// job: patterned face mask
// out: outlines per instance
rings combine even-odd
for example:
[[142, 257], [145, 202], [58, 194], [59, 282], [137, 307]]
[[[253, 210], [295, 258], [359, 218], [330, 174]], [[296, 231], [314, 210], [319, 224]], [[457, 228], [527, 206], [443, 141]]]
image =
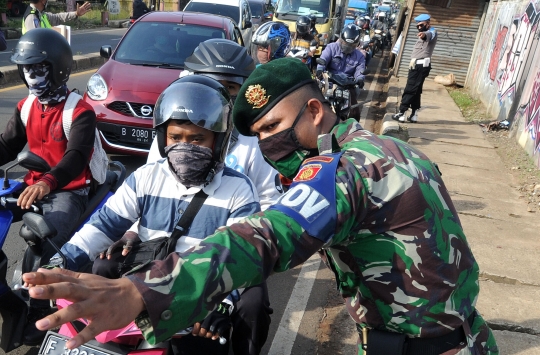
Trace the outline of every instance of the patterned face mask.
[[29, 93], [36, 96], [41, 104], [52, 104], [60, 102], [66, 99], [67, 95], [67, 87], [65, 84], [53, 91], [51, 91], [51, 83], [50, 76], [51, 66], [45, 63], [36, 63], [38, 64], [22, 65], [23, 73], [29, 89]]
[[213, 179], [215, 173], [223, 169], [223, 163], [215, 164], [213, 157], [213, 152], [210, 148], [187, 143], [177, 143], [165, 147], [165, 152], [171, 167], [176, 176], [181, 183], [188, 188], [208, 183]]

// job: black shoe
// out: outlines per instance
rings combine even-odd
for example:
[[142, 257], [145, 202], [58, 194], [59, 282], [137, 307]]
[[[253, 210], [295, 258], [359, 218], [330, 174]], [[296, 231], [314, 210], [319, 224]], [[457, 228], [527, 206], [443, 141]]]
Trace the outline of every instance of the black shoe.
[[23, 344], [29, 346], [35, 346], [40, 345], [43, 341], [47, 332], [47, 331], [38, 330], [35, 325], [35, 322], [53, 313], [54, 313], [54, 309], [50, 307], [30, 307], [27, 320], [27, 324], [24, 329]]

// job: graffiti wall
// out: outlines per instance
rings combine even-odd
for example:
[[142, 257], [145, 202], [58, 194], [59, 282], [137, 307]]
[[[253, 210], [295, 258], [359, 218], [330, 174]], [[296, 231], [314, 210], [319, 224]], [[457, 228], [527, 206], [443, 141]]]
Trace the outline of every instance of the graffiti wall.
[[511, 122], [512, 131], [522, 146], [534, 159], [536, 163], [540, 168], [540, 63], [540, 51], [538, 47], [538, 37], [540, 30], [540, 1], [508, 1], [490, 2], [470, 64], [466, 85], [472, 93], [483, 101], [488, 109], [489, 113], [501, 120], [507, 119]]

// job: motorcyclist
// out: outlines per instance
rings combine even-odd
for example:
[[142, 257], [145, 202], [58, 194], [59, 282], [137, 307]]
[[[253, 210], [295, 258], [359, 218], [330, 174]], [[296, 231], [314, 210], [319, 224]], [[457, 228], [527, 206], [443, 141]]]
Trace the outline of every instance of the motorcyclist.
[[[28, 32], [21, 37], [11, 57], [11, 62], [17, 65], [20, 77], [29, 89], [29, 96], [18, 103], [14, 113], [0, 137], [0, 166], [14, 160], [27, 144], [30, 151], [40, 156], [49, 163], [52, 169], [44, 174], [30, 170], [24, 178], [26, 187], [18, 198], [17, 204], [25, 212], [34, 203], [39, 200], [44, 218], [55, 227], [58, 233], [52, 240], [61, 247], [69, 238], [69, 234], [86, 208], [92, 175], [88, 162], [92, 154], [95, 136], [96, 116], [91, 106], [82, 100], [78, 101], [73, 111], [70, 133], [67, 137], [63, 127], [64, 107], [71, 96], [66, 84], [70, 76], [73, 60], [71, 48], [64, 37], [52, 29], [39, 28]], [[38, 345], [46, 333], [37, 330], [34, 325], [35, 320], [50, 312], [49, 302], [30, 299], [29, 323], [25, 332], [25, 345]], [[23, 272], [33, 271], [47, 263], [56, 252], [48, 242], [38, 247], [26, 248], [22, 268]]]
[[143, 0], [134, 0], [133, 2], [132, 11], [133, 13], [131, 18], [135, 20], [139, 18], [150, 11], [150, 10], [146, 4]]
[[[192, 55], [185, 60], [182, 76], [190, 74], [201, 74], [217, 80], [228, 89], [229, 93], [234, 101], [242, 83], [251, 73], [255, 67], [253, 60], [247, 53], [246, 49], [233, 41], [220, 39], [211, 39], [201, 43], [194, 51]], [[255, 137], [247, 137], [239, 134], [237, 130], [233, 130], [228, 154], [225, 160], [227, 166], [248, 176], [255, 184], [262, 211], [273, 203], [280, 197], [281, 187], [276, 179], [277, 171], [264, 161]], [[162, 158], [157, 148], [157, 140], [154, 140], [151, 146], [147, 161], [149, 163]]]
[[315, 38], [319, 34], [317, 28], [316, 30], [317, 17], [314, 13], [309, 16], [310, 20], [310, 34], [314, 36]]
[[291, 34], [288, 28], [284, 23], [276, 21], [272, 21], [263, 24], [257, 29], [253, 35], [252, 40], [253, 45], [257, 46], [256, 59], [257, 57], [258, 64], [265, 64], [272, 60], [285, 57], [290, 49]]
[[[361, 89], [364, 85], [365, 57], [357, 48], [360, 42], [360, 30], [355, 24], [348, 24], [342, 31], [338, 41], [328, 44], [322, 53], [320, 58], [325, 61], [325, 65], [318, 64], [316, 74], [321, 79], [323, 71], [327, 70], [331, 74], [343, 73], [355, 79], [357, 86]], [[359, 118], [359, 110], [356, 106], [350, 113], [351, 117]], [[357, 104], [357, 95], [351, 92], [351, 105]]]
[[[136, 170], [98, 212], [71, 239], [62, 249], [68, 260], [68, 268], [76, 270], [87, 262], [95, 259], [93, 273], [111, 278], [119, 278], [125, 271], [122, 264], [132, 244], [171, 235], [180, 217], [198, 192], [202, 190], [208, 195], [201, 208], [193, 219], [189, 228], [176, 244], [176, 252], [187, 251], [198, 244], [202, 238], [220, 226], [231, 224], [261, 209], [251, 181], [245, 176], [224, 165], [233, 126], [231, 120], [232, 103], [225, 87], [215, 80], [203, 75], [190, 75], [173, 82], [159, 97], [155, 106], [154, 125], [158, 150], [163, 158], [147, 164]], [[231, 322], [235, 325], [232, 340], [235, 354], [259, 354], [267, 336], [271, 313], [265, 282], [259, 285], [243, 290], [242, 295], [233, 294], [223, 301], [222, 308], [229, 310], [225, 315], [216, 309], [204, 329], [214, 332], [214, 339], [219, 335], [211, 329], [215, 326], [220, 336], [227, 337]], [[228, 354], [228, 347], [204, 338], [186, 336], [172, 342], [176, 354]], [[138, 220], [137, 233], [125, 232]], [[199, 334], [200, 324], [195, 324], [194, 334]], [[51, 265], [58, 265], [58, 257], [51, 259]], [[97, 257], [100, 253], [108, 257]]]
[[314, 36], [310, 34], [311, 19], [307, 16], [299, 16], [296, 22], [296, 30], [292, 37], [291, 44], [291, 48], [287, 56], [289, 56], [301, 59], [305, 63], [311, 68], [311, 59], [314, 55], [318, 44]]
[[386, 23], [386, 13], [382, 11], [378, 13], [377, 20], [373, 22], [372, 29], [375, 30], [380, 30], [382, 33], [382, 38], [381, 49], [385, 49], [383, 48], [389, 43], [391, 43], [391, 36]]

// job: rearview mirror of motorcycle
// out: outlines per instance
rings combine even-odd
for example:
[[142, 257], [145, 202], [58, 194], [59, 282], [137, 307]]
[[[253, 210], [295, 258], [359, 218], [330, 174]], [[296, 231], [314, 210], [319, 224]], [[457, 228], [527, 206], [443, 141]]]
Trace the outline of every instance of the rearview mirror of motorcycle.
[[325, 60], [321, 58], [317, 58], [316, 61], [317, 64], [325, 66], [326, 65], [326, 61]]
[[10, 185], [8, 179], [8, 171], [14, 167], [19, 165], [27, 169], [36, 171], [41, 172], [45, 172], [50, 170], [50, 166], [45, 160], [31, 152], [27, 151], [19, 153], [17, 157], [17, 161], [4, 169], [4, 173], [3, 190], [8, 189]]
[[50, 165], [44, 159], [37, 155], [29, 151], [26, 151], [19, 153], [17, 157], [17, 161], [19, 165], [26, 169], [35, 171], [40, 172], [46, 172], [51, 169]]
[[56, 229], [41, 215], [31, 212], [29, 212], [24, 214], [22, 218], [24, 223], [29, 230], [41, 239], [44, 240], [54, 237], [57, 233]]

